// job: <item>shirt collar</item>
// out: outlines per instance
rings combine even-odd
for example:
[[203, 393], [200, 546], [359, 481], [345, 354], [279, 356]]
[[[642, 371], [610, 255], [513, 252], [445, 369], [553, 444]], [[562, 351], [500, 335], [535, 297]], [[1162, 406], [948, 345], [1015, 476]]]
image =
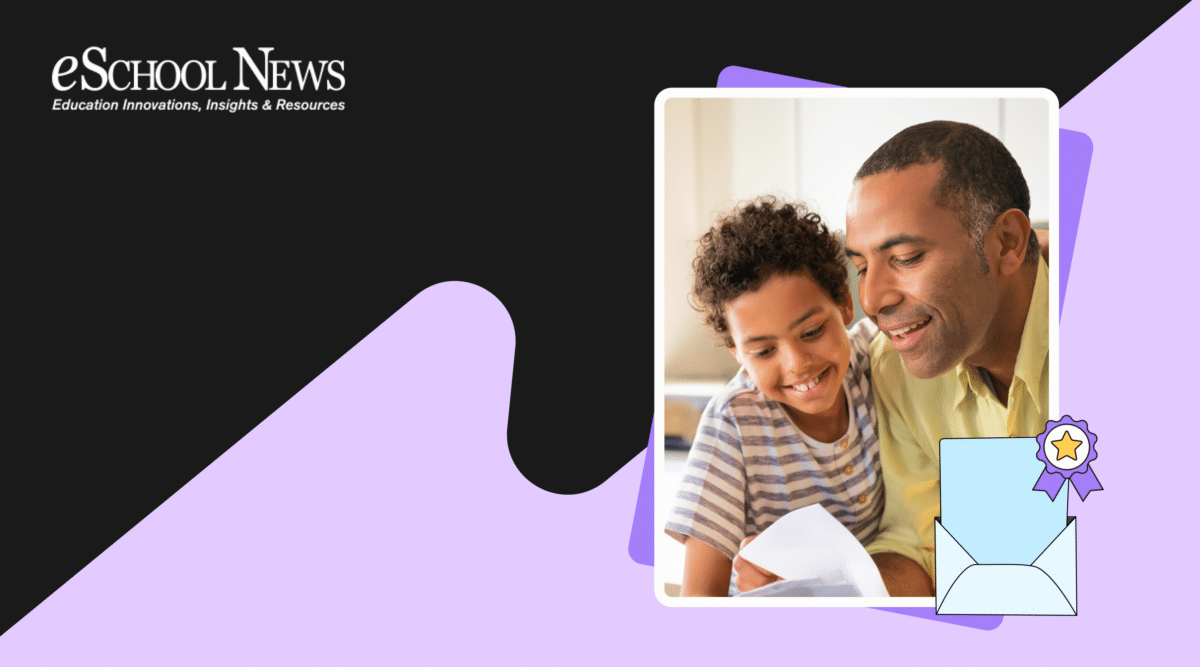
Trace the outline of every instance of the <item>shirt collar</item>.
[[[1014, 370], [1014, 376], [1010, 388], [1009, 404], [1011, 405], [1013, 391], [1025, 391], [1039, 412], [1047, 412], [1048, 406], [1043, 404], [1042, 377], [1048, 358], [1049, 345], [1048, 334], [1049, 301], [1048, 296], [1048, 265], [1039, 256], [1037, 277], [1022, 333], [1021, 342]], [[955, 369], [959, 380], [952, 405], [957, 409], [968, 394], [989, 395], [990, 391], [975, 367], [962, 363]]]

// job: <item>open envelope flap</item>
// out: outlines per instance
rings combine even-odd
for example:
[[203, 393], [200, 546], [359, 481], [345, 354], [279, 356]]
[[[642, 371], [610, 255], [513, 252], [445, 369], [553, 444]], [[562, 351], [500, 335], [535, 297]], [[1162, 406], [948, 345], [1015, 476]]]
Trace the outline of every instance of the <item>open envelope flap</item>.
[[1075, 517], [1069, 517], [1067, 526], [1032, 564], [1046, 573], [1057, 585], [1072, 608], [1077, 612], [1077, 541]]
[[937, 610], [938, 614], [996, 615], [1076, 615], [1075, 610], [1068, 602], [1059, 588], [1044, 571], [1031, 565], [991, 564], [977, 564], [969, 567], [954, 581], [942, 604]]
[[943, 526], [940, 517], [936, 517], [934, 522], [935, 526], [935, 553], [936, 591], [935, 608], [940, 609], [946, 594], [965, 569], [977, 563], [971, 556]]

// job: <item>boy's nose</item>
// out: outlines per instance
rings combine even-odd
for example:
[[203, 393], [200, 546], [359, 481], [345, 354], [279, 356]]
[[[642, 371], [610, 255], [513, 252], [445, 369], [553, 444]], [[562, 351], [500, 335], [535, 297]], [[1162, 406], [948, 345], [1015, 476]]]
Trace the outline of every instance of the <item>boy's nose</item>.
[[801, 350], [795, 349], [793, 346], [789, 345], [785, 347], [785, 369], [792, 374], [798, 374], [808, 367], [811, 363], [811, 355]]

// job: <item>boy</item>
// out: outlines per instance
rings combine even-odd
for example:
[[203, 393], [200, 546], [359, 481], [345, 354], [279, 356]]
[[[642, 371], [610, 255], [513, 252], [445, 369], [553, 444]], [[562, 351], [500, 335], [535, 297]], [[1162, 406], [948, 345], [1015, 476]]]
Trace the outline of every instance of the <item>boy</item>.
[[730, 593], [731, 564], [745, 538], [758, 534], [788, 512], [819, 502], [865, 545], [875, 537], [884, 505], [874, 405], [870, 387], [869, 343], [878, 330], [866, 318], [847, 331], [854, 317], [842, 246], [816, 215], [799, 205], [764, 196], [733, 211], [702, 237], [694, 267], [693, 302], [743, 367], [707, 406], [687, 461], [680, 490], [665, 530], [685, 545], [683, 596], [723, 596]]

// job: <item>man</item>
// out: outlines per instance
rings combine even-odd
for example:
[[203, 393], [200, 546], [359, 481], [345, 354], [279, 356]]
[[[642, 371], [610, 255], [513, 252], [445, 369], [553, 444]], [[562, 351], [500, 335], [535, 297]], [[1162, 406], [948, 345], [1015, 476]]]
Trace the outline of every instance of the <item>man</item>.
[[[905, 129], [882, 145], [859, 169], [848, 205], [846, 251], [859, 273], [859, 297], [864, 313], [882, 329], [870, 349], [886, 498], [881, 533], [869, 547], [891, 596], [933, 596], [933, 519], [940, 514], [938, 441], [948, 437], [1030, 437], [1040, 433], [1049, 417], [1048, 271], [1029, 223], [1029, 190], [1019, 167], [1000, 141], [975, 126], [936, 120]], [[742, 591], [767, 583], [775, 578], [740, 559], [734, 564]]]

